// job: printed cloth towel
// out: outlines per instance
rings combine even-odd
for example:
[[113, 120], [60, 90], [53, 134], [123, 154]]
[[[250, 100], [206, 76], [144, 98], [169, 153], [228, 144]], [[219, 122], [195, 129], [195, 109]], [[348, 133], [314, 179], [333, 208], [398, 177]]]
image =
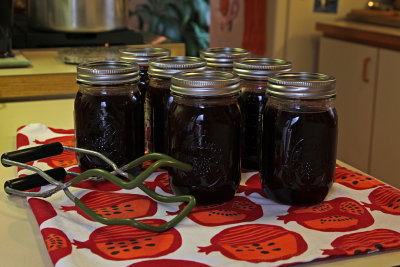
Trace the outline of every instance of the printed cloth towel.
[[[225, 266], [251, 266], [261, 262], [263, 266], [280, 266], [381, 251], [400, 248], [400, 191], [371, 177], [337, 166], [334, 184], [325, 201], [315, 206], [299, 208], [276, 203], [266, 197], [261, 188], [258, 172], [243, 172], [241, 184], [235, 198], [231, 201], [220, 205], [198, 206], [177, 226], [163, 233], [152, 233], [139, 230], [130, 226], [106, 226], [92, 220], [80, 210], [61, 191], [46, 199], [34, 198], [27, 198], [36, 218], [49, 254], [55, 266]], [[183, 204], [167, 205], [154, 201], [138, 189], [124, 190], [108, 182], [85, 181], [70, 190], [88, 206], [99, 214], [111, 218], [133, 218], [156, 225], [168, 221], [183, 208]], [[31, 124], [19, 128], [17, 134], [17, 147], [22, 148], [55, 142], [70, 146], [74, 145], [74, 130], [54, 129], [41, 124]], [[44, 170], [61, 166], [70, 171], [79, 172], [74, 153], [66, 151], [61, 155], [33, 162], [33, 165]], [[153, 173], [145, 182], [148, 187], [163, 195], [172, 195], [167, 173], [163, 171]], [[29, 170], [21, 169], [18, 174], [22, 176], [29, 174]], [[48, 185], [36, 190], [47, 190], [52, 186]]]

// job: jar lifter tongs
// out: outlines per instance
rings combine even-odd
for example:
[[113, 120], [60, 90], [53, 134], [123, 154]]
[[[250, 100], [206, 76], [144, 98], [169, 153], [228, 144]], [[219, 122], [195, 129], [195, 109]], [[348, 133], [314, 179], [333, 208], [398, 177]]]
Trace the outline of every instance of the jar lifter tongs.
[[[37, 174], [34, 174], [11, 180], [5, 182], [4, 189], [8, 194], [31, 197], [48, 197], [59, 191], [63, 190], [68, 198], [73, 201], [75, 205], [95, 221], [108, 225], [129, 225], [143, 230], [155, 232], [163, 232], [176, 225], [187, 216], [187, 215], [196, 204], [196, 200], [192, 195], [170, 196], [164, 196], [157, 193], [152, 190], [143, 183], [153, 172], [159, 168], [166, 167], [171, 167], [180, 169], [184, 171], [189, 171], [193, 168], [188, 164], [179, 161], [161, 153], [153, 153], [142, 156], [136, 159], [120, 168], [113, 162], [105, 156], [98, 152], [80, 148], [65, 146], [58, 142], [38, 146], [5, 153], [1, 157], [1, 162], [5, 167], [16, 166], [22, 168], [29, 169]], [[155, 200], [163, 203], [184, 202], [188, 203], [181, 212], [171, 220], [162, 225], [157, 226], [151, 225], [129, 218], [106, 218], [96, 213], [71, 193], [68, 187], [73, 186], [85, 180], [93, 179], [92, 177], [105, 179], [122, 188], [127, 189], [139, 188], [146, 194]], [[44, 171], [35, 166], [31, 166], [25, 163], [61, 154], [64, 150], [82, 153], [98, 157], [112, 167], [112, 173], [102, 169], [90, 169], [80, 174], [67, 171], [64, 168], [60, 167]], [[150, 166], [136, 177], [126, 171], [140, 165], [144, 162], [149, 160], [154, 161]], [[23, 191], [47, 184], [49, 183], [55, 186], [48, 190], [40, 192], [31, 192]], [[60, 182], [68, 175], [75, 177], [68, 182], [64, 183]], [[119, 175], [127, 179], [121, 179], [115, 175]]]

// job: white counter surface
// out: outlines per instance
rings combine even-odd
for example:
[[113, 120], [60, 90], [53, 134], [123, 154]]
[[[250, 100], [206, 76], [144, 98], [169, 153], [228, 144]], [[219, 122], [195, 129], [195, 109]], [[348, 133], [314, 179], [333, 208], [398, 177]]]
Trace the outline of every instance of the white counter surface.
[[[2, 239], [0, 243], [0, 266], [53, 266], [38, 227], [37, 223], [31, 210], [25, 199], [20, 197], [8, 196], [1, 186], [0, 195], [0, 235]], [[65, 100], [53, 100], [22, 102], [4, 103], [0, 103], [0, 118], [2, 125], [0, 128], [0, 154], [11, 151], [16, 150], [16, 129], [21, 126], [31, 123], [41, 123], [56, 128], [70, 129], [73, 128], [73, 99]], [[303, 264], [307, 266], [336, 266], [340, 263], [341, 267], [352, 266], [392, 266], [400, 264], [400, 250], [395, 251], [381, 252], [369, 255], [355, 256], [350, 258], [346, 258]], [[16, 167], [12, 167], [6, 168], [0, 165], [0, 181], [2, 186], [6, 180], [16, 177]], [[351, 167], [340, 162], [343, 165], [351, 169]]]

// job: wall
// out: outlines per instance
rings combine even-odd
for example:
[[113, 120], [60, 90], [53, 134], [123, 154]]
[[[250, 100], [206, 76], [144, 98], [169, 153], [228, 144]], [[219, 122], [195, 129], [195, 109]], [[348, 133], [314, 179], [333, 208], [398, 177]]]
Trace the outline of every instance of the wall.
[[[265, 48], [263, 54], [257, 54], [258, 56], [285, 59], [293, 62], [293, 71], [302, 71], [313, 72], [317, 71], [318, 40], [321, 34], [315, 30], [315, 25], [317, 21], [326, 21], [338, 19], [344, 19], [347, 13], [354, 8], [364, 8], [366, 4], [367, 0], [338, 0], [337, 14], [314, 12], [314, 0], [265, 0], [266, 4], [264, 21], [265, 25]], [[210, 32], [210, 47], [224, 46], [237, 47], [242, 47], [244, 32], [244, 12], [245, 0], [210, 0], [211, 21]], [[226, 15], [222, 15], [220, 10], [225, 8], [221, 7], [221, 3], [225, 3], [227, 7]], [[228, 9], [236, 6], [238, 12], [232, 12]]]
[[276, 58], [282, 58], [293, 62], [293, 71], [304, 71], [313, 72], [317, 71], [318, 40], [321, 34], [315, 30], [315, 24], [319, 21], [329, 21], [337, 19], [344, 19], [346, 15], [352, 9], [360, 9], [365, 7], [367, 0], [338, 0], [337, 14], [314, 12], [314, 0], [268, 0], [268, 11], [267, 23], [271, 32], [267, 43], [268, 51], [268, 56]]

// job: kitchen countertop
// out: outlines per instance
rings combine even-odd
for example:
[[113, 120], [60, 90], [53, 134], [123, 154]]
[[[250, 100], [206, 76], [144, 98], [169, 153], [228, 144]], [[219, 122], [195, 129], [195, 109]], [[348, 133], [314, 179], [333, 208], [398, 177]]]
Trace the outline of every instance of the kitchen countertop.
[[[24, 198], [7, 195], [4, 190], [0, 190], [0, 235], [2, 238], [0, 245], [0, 257], [2, 260], [1, 266], [53, 266], [39, 230], [39, 228], [31, 210]], [[16, 149], [16, 131], [19, 126], [38, 122], [56, 128], [69, 129], [73, 128], [73, 99], [63, 99], [61, 100], [52, 100], [32, 101], [5, 103], [0, 103], [0, 115], [3, 124], [0, 128], [0, 152], [3, 153]], [[307, 263], [306, 266], [336, 266], [340, 263], [342, 267], [350, 266], [393, 266], [400, 263], [400, 250], [395, 251], [381, 252], [369, 255], [354, 256], [350, 258], [343, 258], [319, 262]], [[1, 183], [16, 176], [16, 167], [6, 168], [0, 165], [0, 175]], [[338, 162], [342, 165], [353, 170], [355, 169], [342, 162]]]
[[321, 31], [325, 37], [329, 37], [369, 45], [396, 50], [400, 50], [400, 28], [393, 27], [387, 26], [382, 26], [373, 24], [357, 22], [345, 20], [337, 20], [333, 21], [316, 22], [316, 30]]
[[[78, 86], [76, 82], [76, 65], [66, 64], [64, 63], [58, 53], [58, 49], [30, 49], [20, 50], [23, 55], [31, 61], [31, 66], [20, 68], [0, 68], [0, 102], [38, 99], [73, 98], [78, 90]], [[154, 45], [154, 47], [161, 47], [171, 49], [171, 56], [185, 56], [185, 44], [181, 43], [166, 43]], [[150, 45], [129, 45], [129, 47], [145, 47]]]

